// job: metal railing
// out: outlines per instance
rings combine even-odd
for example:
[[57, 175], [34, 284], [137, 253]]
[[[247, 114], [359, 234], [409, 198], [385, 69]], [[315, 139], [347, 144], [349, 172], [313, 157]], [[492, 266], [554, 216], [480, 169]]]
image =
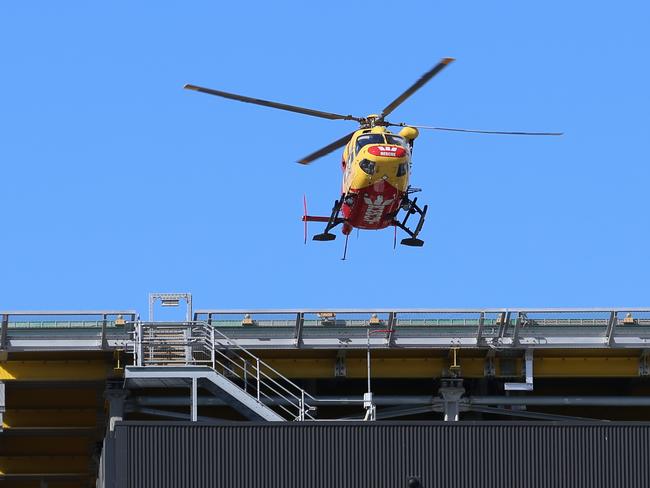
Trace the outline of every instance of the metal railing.
[[173, 323], [154, 323], [136, 322], [133, 331], [132, 349], [135, 366], [208, 366], [237, 385], [260, 404], [273, 403], [279, 414], [289, 420], [316, 420], [311, 413], [314, 409], [315, 398], [261, 359], [242, 347], [236, 342], [205, 322]]

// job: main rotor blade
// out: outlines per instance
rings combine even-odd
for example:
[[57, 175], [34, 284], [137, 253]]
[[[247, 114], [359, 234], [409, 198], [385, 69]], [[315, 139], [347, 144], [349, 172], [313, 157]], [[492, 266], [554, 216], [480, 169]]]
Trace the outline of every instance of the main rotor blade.
[[298, 113], [333, 120], [353, 120], [361, 122], [362, 118], [349, 115], [342, 115], [296, 106], [270, 101], [254, 98], [207, 88], [188, 84], [183, 87], [186, 89], [222, 97], [238, 101], [260, 105]]
[[298, 161], [298, 163], [303, 164], [308, 164], [321, 157], [326, 155], [348, 143], [354, 132], [348, 134], [330, 144], [307, 156]]
[[410, 87], [399, 96], [392, 102], [384, 108], [381, 114], [381, 118], [382, 118], [388, 115], [414, 93], [449, 64], [454, 61], [454, 58], [443, 58], [436, 66], [426, 73]]
[[564, 134], [563, 132], [535, 132], [513, 131], [503, 131], [481, 130], [474, 129], [454, 128], [444, 127], [422, 126], [407, 124], [388, 124], [402, 127], [407, 126], [422, 129], [459, 132], [474, 133], [489, 134], [512, 135], [544, 136], [560, 136]]

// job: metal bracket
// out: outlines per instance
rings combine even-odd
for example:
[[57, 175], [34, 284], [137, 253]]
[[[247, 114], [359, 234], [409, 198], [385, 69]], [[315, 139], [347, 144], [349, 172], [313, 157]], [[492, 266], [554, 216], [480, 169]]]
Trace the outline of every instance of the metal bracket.
[[465, 392], [462, 379], [443, 379], [439, 390], [439, 394], [443, 400], [444, 421], [459, 421], [460, 401]]
[[477, 334], [476, 338], [477, 344], [481, 341], [484, 326], [485, 316], [485, 312], [481, 312], [480, 315], [478, 325]]
[[388, 316], [388, 322], [387, 327], [388, 331], [386, 335], [387, 346], [389, 347], [392, 345], [394, 332], [397, 320], [397, 312], [390, 312]]
[[107, 314], [103, 314], [102, 316], [101, 335], [100, 342], [102, 351], [107, 349], [107, 339], [106, 335], [107, 319]]
[[525, 383], [505, 383], [503, 388], [507, 391], [533, 391], [533, 349], [526, 349], [524, 359], [525, 359], [524, 366], [525, 375], [526, 381]]
[[335, 366], [335, 371], [334, 373], [335, 377], [343, 377], [343, 378], [347, 376], [346, 357], [346, 350], [339, 350], [337, 354]]
[[495, 359], [493, 350], [489, 350], [485, 358], [484, 365], [484, 376], [489, 377], [495, 377], [496, 375]]
[[450, 364], [449, 365], [449, 374], [454, 377], [456, 377], [460, 374], [461, 370], [461, 366], [459, 362], [459, 358], [458, 358], [460, 347], [452, 347], [449, 351]]
[[3, 430], [3, 414], [4, 414], [6, 410], [5, 395], [5, 387], [4, 383], [0, 381], [0, 432], [4, 431]]
[[109, 429], [112, 433], [115, 427], [115, 423], [123, 420], [125, 409], [125, 400], [129, 394], [128, 390], [118, 389], [107, 389], [104, 393], [104, 398], [109, 402]]
[[650, 376], [650, 361], [647, 359], [650, 354], [650, 349], [644, 349], [641, 353], [639, 360], [639, 376]]
[[509, 325], [511, 314], [511, 312], [503, 312], [499, 314], [498, 322], [499, 328], [498, 333], [498, 337], [500, 340], [504, 338], [506, 334]]
[[8, 328], [9, 314], [2, 314], [1, 318], [0, 333], [0, 350], [7, 348], [8, 338]]
[[302, 341], [302, 336], [304, 324], [304, 313], [299, 311], [296, 315], [296, 320], [294, 334], [294, 345], [298, 348], [300, 348]]
[[517, 317], [514, 328], [512, 340], [513, 344], [517, 343], [518, 342], [518, 338], [519, 332], [521, 327], [525, 321], [525, 316], [526, 315], [521, 312], [517, 313]]
[[617, 323], [617, 311], [611, 312], [607, 327], [606, 336], [606, 345], [611, 346], [614, 338], [614, 334]]

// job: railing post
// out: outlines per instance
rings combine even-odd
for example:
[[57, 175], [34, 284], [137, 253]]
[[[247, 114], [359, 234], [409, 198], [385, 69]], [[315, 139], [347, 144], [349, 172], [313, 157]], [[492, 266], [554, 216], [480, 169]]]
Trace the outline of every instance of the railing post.
[[102, 314], [101, 334], [100, 345], [101, 349], [103, 350], [107, 348], [106, 328], [107, 326], [107, 314]]
[[4, 313], [1, 317], [0, 332], [0, 350], [7, 348], [8, 338], [8, 333], [9, 315]]
[[137, 357], [136, 366], [142, 366], [143, 348], [143, 344], [142, 339], [143, 329], [142, 322], [139, 321], [136, 326], [136, 330], [137, 338], [136, 343], [137, 353]]
[[215, 328], [211, 327], [211, 356], [212, 368], [216, 370], [215, 346], [216, 348], [215, 339], [215, 334], [214, 329]]
[[191, 387], [191, 421], [196, 422], [198, 418], [197, 412], [198, 410], [197, 386], [197, 378], [193, 376]]
[[256, 370], [257, 390], [257, 400], [259, 403], [260, 399], [260, 362], [259, 358], [256, 358]]
[[300, 412], [299, 414], [299, 418], [300, 422], [305, 420], [305, 392], [301, 388]]

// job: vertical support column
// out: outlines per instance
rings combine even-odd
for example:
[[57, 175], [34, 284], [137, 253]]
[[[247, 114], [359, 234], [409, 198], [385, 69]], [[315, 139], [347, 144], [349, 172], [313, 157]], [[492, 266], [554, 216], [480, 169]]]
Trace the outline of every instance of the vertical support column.
[[192, 306], [193, 308], [192, 301], [192, 296], [190, 293], [186, 293], [185, 296], [186, 301], [187, 305], [186, 312], [186, 320], [188, 323], [192, 321]]
[[192, 346], [192, 330], [190, 325], [186, 326], [183, 332], [185, 357], [186, 365], [190, 365], [193, 361]]
[[526, 382], [524, 383], [505, 383], [503, 388], [507, 391], [533, 391], [533, 350], [528, 348], [525, 352], [524, 361], [524, 370]]
[[397, 320], [397, 312], [389, 312], [386, 336], [386, 344], [388, 347], [392, 347], [394, 333]]
[[8, 341], [8, 330], [9, 314], [2, 314], [1, 318], [0, 327], [0, 350], [6, 349]]
[[123, 420], [124, 414], [124, 403], [129, 393], [127, 390], [115, 389], [110, 389], [105, 391], [104, 396], [109, 403], [109, 431], [114, 432], [115, 423]]
[[298, 312], [296, 316], [296, 320], [294, 334], [294, 343], [295, 347], [300, 348], [302, 341], [302, 337], [304, 322], [304, 312]]
[[138, 321], [136, 325], [135, 331], [136, 335], [136, 342], [135, 346], [137, 358], [136, 361], [136, 366], [142, 367], [143, 363], [143, 339], [142, 335], [143, 333], [143, 329], [142, 322]]
[[499, 316], [498, 322], [499, 324], [498, 337], [501, 341], [506, 336], [507, 330], [509, 326], [511, 317], [511, 311], [506, 312], [502, 312]]
[[614, 334], [618, 319], [617, 318], [617, 311], [611, 312], [607, 327], [606, 336], [606, 344], [610, 347], [614, 339]]
[[215, 337], [215, 332], [213, 327], [212, 326], [210, 330], [211, 332], [211, 358], [212, 368], [216, 370], [216, 355], [215, 348], [216, 350]]
[[3, 416], [6, 410], [5, 387], [4, 383], [0, 381], [0, 431], [1, 433], [3, 429], [2, 424], [3, 426]]
[[107, 348], [106, 328], [107, 326], [107, 314], [102, 314], [101, 338], [100, 346], [102, 350], [108, 349]]
[[197, 378], [193, 376], [192, 380], [191, 391], [191, 421], [196, 422], [198, 417], [197, 412], [198, 408], [197, 407], [198, 404], [197, 399]]
[[439, 393], [443, 400], [443, 405], [444, 421], [459, 421], [460, 405], [460, 401], [465, 392], [462, 379], [446, 379], [441, 381], [441, 386], [439, 389]]
[[485, 316], [485, 312], [481, 312], [479, 318], [477, 330], [476, 340], [477, 344], [481, 341], [484, 326]]
[[512, 340], [513, 345], [518, 343], [519, 339], [519, 335], [520, 329], [521, 327], [524, 322], [525, 316], [522, 312], [518, 312], [517, 315], [514, 329], [513, 333]]
[[154, 293], [150, 293], [149, 296], [149, 314], [148, 321], [153, 323], [154, 319], [154, 304], [156, 299]]

